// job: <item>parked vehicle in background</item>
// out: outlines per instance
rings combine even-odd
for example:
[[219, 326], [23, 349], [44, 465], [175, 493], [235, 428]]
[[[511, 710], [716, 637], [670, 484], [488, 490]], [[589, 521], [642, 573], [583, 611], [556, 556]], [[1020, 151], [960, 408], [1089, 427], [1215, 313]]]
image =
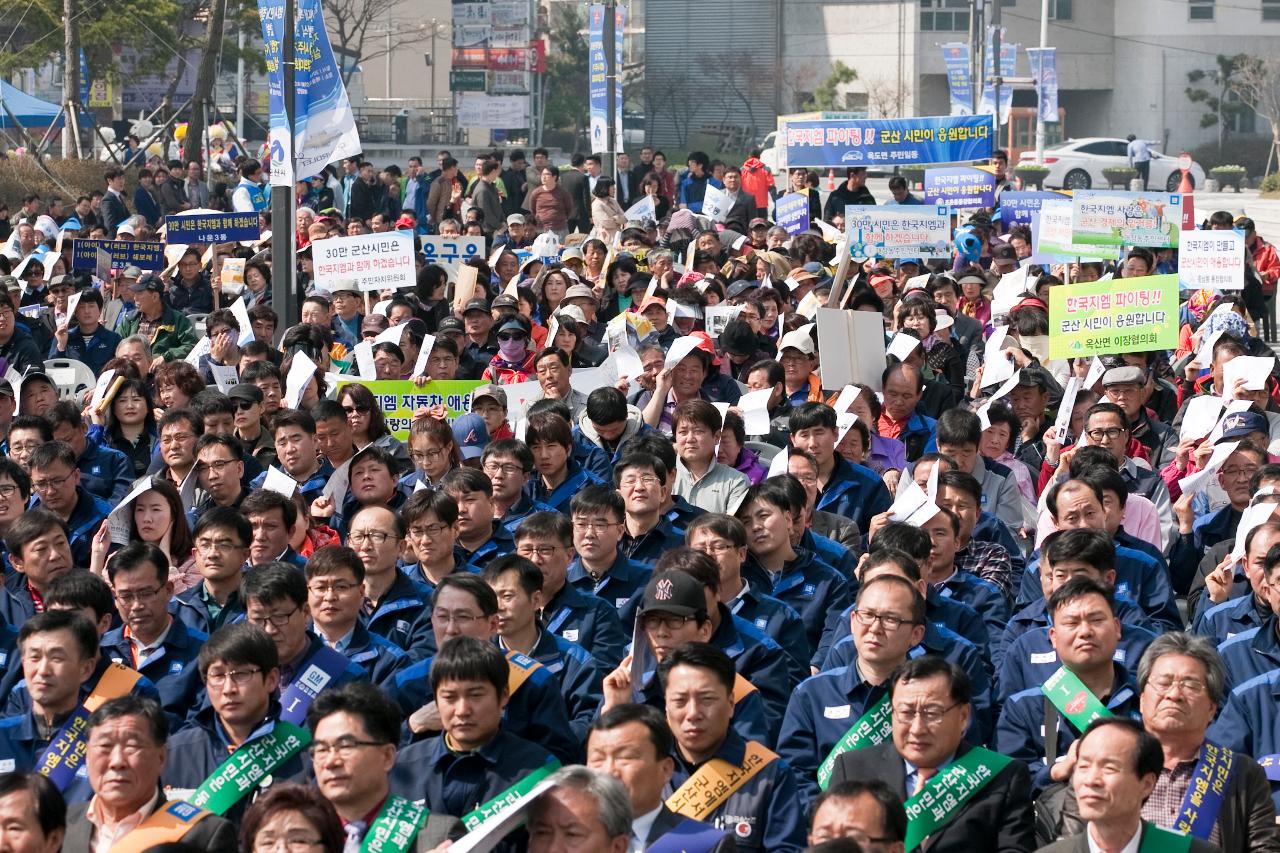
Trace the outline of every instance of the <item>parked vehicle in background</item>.
[[[1077, 189], [1105, 188], [1109, 185], [1103, 173], [1103, 169], [1129, 166], [1127, 155], [1127, 140], [1120, 138], [1087, 137], [1069, 140], [1047, 147], [1045, 151], [1045, 164], [1050, 170], [1045, 182], [1046, 187]], [[1182, 180], [1177, 157], [1152, 149], [1149, 186], [1152, 190], [1176, 192]], [[1204, 169], [1198, 164], [1193, 163], [1190, 175], [1193, 187], [1202, 187], [1205, 180]], [[1020, 162], [1035, 162], [1035, 151], [1021, 152]]]

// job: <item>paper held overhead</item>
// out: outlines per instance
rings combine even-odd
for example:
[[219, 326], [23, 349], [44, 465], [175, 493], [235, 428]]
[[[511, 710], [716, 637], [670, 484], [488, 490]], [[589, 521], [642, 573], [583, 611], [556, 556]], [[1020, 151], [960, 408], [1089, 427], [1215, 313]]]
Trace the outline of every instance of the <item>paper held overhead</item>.
[[1238, 381], [1243, 380], [1243, 391], [1266, 391], [1267, 381], [1275, 367], [1275, 357], [1237, 356], [1222, 364], [1223, 386], [1221, 390], [1224, 395], [1231, 395], [1236, 388]]

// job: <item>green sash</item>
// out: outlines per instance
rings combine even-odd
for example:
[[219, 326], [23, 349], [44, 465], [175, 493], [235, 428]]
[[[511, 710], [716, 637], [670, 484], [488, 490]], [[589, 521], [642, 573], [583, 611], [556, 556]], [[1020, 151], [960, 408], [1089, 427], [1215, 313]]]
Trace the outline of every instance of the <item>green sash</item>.
[[390, 794], [381, 811], [366, 832], [360, 853], [383, 853], [388, 850], [397, 853], [404, 853], [411, 848], [428, 815], [427, 809], [417, 805], [398, 795]]
[[1042, 692], [1058, 710], [1079, 732], [1083, 733], [1092, 721], [1100, 717], [1111, 716], [1111, 712], [1090, 691], [1073, 672], [1063, 666], [1041, 686]]
[[226, 760], [199, 786], [188, 800], [191, 804], [222, 816], [263, 780], [310, 743], [311, 737], [307, 730], [289, 723], [278, 721], [270, 733], [239, 748]]
[[1141, 841], [1138, 853], [1185, 853], [1190, 849], [1192, 838], [1190, 836], [1164, 829], [1148, 822], [1144, 822]]
[[1013, 758], [976, 746], [928, 780], [921, 791], [908, 799], [905, 804], [908, 821], [905, 843], [907, 853], [918, 848], [928, 836], [944, 826], [958, 813], [963, 806], [1011, 762]]
[[523, 800], [534, 787], [545, 778], [560, 768], [560, 762], [554, 759], [529, 774], [515, 784], [463, 817], [462, 821], [467, 831], [471, 831], [488, 819], [508, 810]]
[[819, 767], [816, 774], [821, 790], [827, 790], [837, 757], [847, 752], [877, 745], [889, 739], [892, 732], [891, 709], [887, 692], [881, 700], [864, 713], [848, 730], [836, 744]]

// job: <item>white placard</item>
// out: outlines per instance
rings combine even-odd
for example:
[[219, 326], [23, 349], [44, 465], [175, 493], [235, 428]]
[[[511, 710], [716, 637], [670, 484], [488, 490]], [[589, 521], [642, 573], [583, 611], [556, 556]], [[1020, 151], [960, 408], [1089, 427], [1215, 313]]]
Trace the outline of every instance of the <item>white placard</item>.
[[341, 507], [349, 488], [350, 468], [354, 456], [334, 470], [322, 491], [322, 496], [331, 499], [335, 511]]
[[191, 351], [185, 359], [186, 363], [198, 368], [201, 358], [211, 353], [211, 339], [207, 336], [199, 339]]
[[363, 340], [353, 348], [358, 377], [365, 380], [376, 380], [376, 370], [372, 350], [373, 343], [369, 340]]
[[771, 421], [768, 409], [768, 405], [773, 391], [772, 387], [758, 390], [741, 395], [738, 405], [742, 413], [746, 435], [764, 435], [769, 433]]
[[298, 486], [297, 482], [289, 475], [275, 466], [269, 466], [266, 475], [262, 488], [279, 493], [285, 497], [291, 499]]
[[878, 313], [827, 308], [819, 308], [817, 312], [818, 350], [823, 355], [822, 374], [823, 386], [833, 388], [858, 383], [877, 391], [882, 389], [882, 377], [886, 362], [883, 317]]
[[243, 346], [253, 339], [253, 334], [252, 325], [245, 302], [241, 298], [237, 298], [231, 301], [229, 309], [237, 321], [240, 330], [238, 342], [238, 346]]
[[727, 192], [712, 186], [709, 181], [706, 186], [702, 206], [702, 214], [715, 222], [724, 222], [731, 207]]
[[894, 356], [900, 361], [904, 361], [921, 345], [921, 341], [913, 335], [900, 332], [895, 334], [886, 351], [886, 356]]
[[982, 383], [983, 388], [1002, 383], [1015, 373], [1016, 369], [1012, 356], [1007, 353], [1003, 345], [1009, 330], [1009, 326], [1000, 326], [994, 329], [984, 346], [984, 353]]
[[789, 451], [785, 448], [774, 456], [770, 463], [767, 473], [767, 477], [777, 476], [789, 473]]
[[1100, 381], [1105, 371], [1104, 365], [1100, 357], [1095, 356], [1092, 361], [1088, 370], [1082, 387], [1092, 390], [1095, 385]]
[[1208, 436], [1220, 419], [1224, 402], [1220, 397], [1212, 395], [1199, 395], [1190, 399], [1184, 412], [1179, 434], [1181, 440], [1196, 440]]
[[67, 318], [67, 328], [74, 331], [78, 326], [77, 322], [75, 318], [75, 313], [82, 296], [82, 291], [77, 290], [68, 296], [66, 316]]
[[862, 391], [857, 385], [848, 384], [842, 388], [833, 404], [833, 408], [838, 415], [846, 413]]
[[1210, 479], [1222, 466], [1239, 445], [1240, 441], [1231, 441], [1216, 445], [1204, 468], [1179, 480], [1179, 487], [1184, 495], [1196, 493], [1209, 484]]
[[1237, 379], [1245, 379], [1244, 390], [1253, 391], [1266, 390], [1266, 384], [1275, 366], [1275, 357], [1236, 356], [1224, 364], [1222, 370], [1224, 387], [1220, 390], [1224, 396], [1232, 393]]
[[116, 373], [115, 369], [110, 369], [103, 372], [97, 379], [89, 407], [91, 411], [96, 411], [102, 403], [114, 380]]
[[1055, 441], [1059, 444], [1065, 444], [1070, 427], [1070, 423], [1072, 414], [1081, 384], [1079, 377], [1072, 375], [1069, 379], [1061, 400], [1055, 422]]
[[1235, 541], [1231, 556], [1235, 560], [1243, 559], [1245, 553], [1245, 545], [1249, 534], [1257, 527], [1271, 519], [1280, 504], [1269, 502], [1265, 502], [1251, 505], [1244, 510], [1236, 530]]
[[456, 122], [458, 127], [482, 129], [510, 129], [530, 127], [529, 112], [530, 98], [525, 95], [491, 95], [473, 92], [461, 92], [454, 97], [457, 105]]
[[891, 520], [897, 522], [904, 522], [916, 527], [920, 527], [939, 513], [940, 509], [928, 495], [913, 479], [904, 476], [900, 482], [899, 489], [894, 501], [888, 512]]
[[676, 338], [671, 345], [664, 362], [664, 370], [673, 368], [698, 348], [701, 339], [691, 336]]
[[107, 518], [108, 527], [112, 543], [116, 545], [127, 545], [131, 541], [132, 525], [131, 505], [140, 495], [153, 488], [153, 477], [145, 476], [135, 482], [133, 487], [120, 503], [116, 505]]
[[314, 379], [317, 366], [313, 360], [302, 351], [297, 351], [294, 355], [286, 381], [286, 391], [284, 405], [288, 408], [297, 409], [301, 402], [302, 397], [307, 387]]
[[1024, 266], [1010, 273], [1004, 274], [994, 288], [992, 297], [991, 312], [992, 317], [1008, 314], [1018, 300], [1034, 284], [1028, 280], [1028, 268]]
[[416, 378], [420, 376], [425, 376], [429, 357], [434, 346], [435, 336], [428, 334], [424, 338], [417, 357], [411, 374], [411, 378]]
[[708, 306], [704, 309], [704, 320], [705, 328], [709, 337], [717, 340], [726, 325], [738, 316], [744, 309], [745, 305], [731, 305], [724, 304], [720, 305]]
[[624, 214], [625, 218], [629, 221], [657, 220], [656, 211], [656, 207], [653, 196], [645, 195], [627, 209]]
[[229, 393], [230, 389], [239, 382], [237, 367], [231, 366], [219, 365], [210, 363], [209, 368], [219, 391], [225, 395]]
[[390, 343], [400, 347], [405, 328], [402, 324], [395, 326], [391, 326], [377, 335], [373, 340], [373, 345], [384, 343]]
[[614, 362], [617, 375], [633, 381], [644, 372], [643, 364], [637, 352], [627, 340], [611, 353], [608, 359]]
[[361, 293], [412, 287], [416, 284], [413, 235], [406, 230], [325, 239], [312, 243], [314, 281], [317, 288], [333, 292], [340, 283], [347, 288], [354, 279]]
[[1206, 288], [1213, 290], [1242, 290], [1244, 286], [1245, 264], [1245, 235], [1233, 230], [1184, 230], [1179, 233], [1178, 272], [1180, 287], [1187, 290]]

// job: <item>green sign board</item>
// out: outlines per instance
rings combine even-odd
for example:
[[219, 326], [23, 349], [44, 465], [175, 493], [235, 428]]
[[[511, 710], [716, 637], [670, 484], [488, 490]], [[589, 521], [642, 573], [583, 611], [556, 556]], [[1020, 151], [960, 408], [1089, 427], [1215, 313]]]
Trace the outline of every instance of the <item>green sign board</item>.
[[474, 390], [486, 383], [478, 380], [451, 380], [431, 381], [420, 387], [410, 380], [389, 380], [367, 381], [355, 379], [338, 384], [337, 393], [346, 384], [363, 384], [373, 395], [391, 433], [402, 441], [407, 441], [414, 414], [419, 408], [445, 407], [447, 420], [451, 422], [461, 415], [471, 411], [471, 397]]
[[476, 70], [451, 70], [450, 75], [450, 90], [456, 92], [485, 92], [487, 87], [487, 71], [482, 69]]
[[1110, 354], [1176, 349], [1178, 339], [1178, 275], [1172, 274], [1129, 279], [1111, 280], [1051, 287], [1049, 293], [1049, 359], [1082, 358]]

